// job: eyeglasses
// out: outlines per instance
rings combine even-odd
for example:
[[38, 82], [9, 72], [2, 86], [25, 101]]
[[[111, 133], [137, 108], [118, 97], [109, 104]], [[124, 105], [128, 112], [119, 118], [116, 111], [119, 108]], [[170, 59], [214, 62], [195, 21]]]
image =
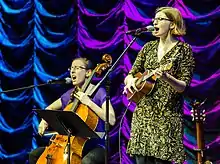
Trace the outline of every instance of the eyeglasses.
[[152, 22], [157, 21], [167, 20], [168, 21], [174, 21], [168, 18], [163, 18], [157, 17], [159, 18], [154, 18], [153, 17]]
[[85, 67], [81, 66], [74, 66], [70, 68], [68, 68], [68, 71], [74, 70], [78, 70], [87, 69]]

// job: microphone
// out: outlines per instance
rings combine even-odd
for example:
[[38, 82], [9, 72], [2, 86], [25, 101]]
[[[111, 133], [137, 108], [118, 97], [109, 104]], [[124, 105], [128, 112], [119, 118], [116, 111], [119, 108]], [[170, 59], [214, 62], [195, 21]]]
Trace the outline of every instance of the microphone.
[[68, 77], [67, 78], [61, 79], [52, 79], [47, 81], [48, 84], [71, 84], [72, 83], [72, 79]]
[[134, 34], [135, 35], [140, 34], [144, 32], [152, 32], [156, 29], [151, 25], [141, 28], [139, 28], [134, 30], [130, 30], [126, 32], [126, 34], [130, 34], [133, 35]]

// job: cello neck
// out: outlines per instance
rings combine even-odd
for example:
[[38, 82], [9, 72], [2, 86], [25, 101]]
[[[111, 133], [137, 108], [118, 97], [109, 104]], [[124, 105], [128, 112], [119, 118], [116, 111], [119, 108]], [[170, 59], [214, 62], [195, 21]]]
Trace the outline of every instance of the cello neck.
[[[88, 79], [87, 79], [83, 85], [81, 90], [79, 91], [85, 92], [87, 89], [92, 79], [92, 78], [94, 75], [96, 71], [95, 68], [92, 72], [92, 73]], [[70, 110], [70, 111], [75, 112], [80, 102], [76, 97], [73, 101], [73, 104]], [[73, 92], [73, 93], [77, 91], [75, 90], [79, 90], [75, 87], [74, 91]]]
[[[107, 54], [104, 54], [104, 56], [102, 58], [103, 61], [105, 61], [104, 63], [100, 64], [97, 65], [95, 69], [94, 68], [91, 74], [87, 80], [85, 80], [85, 82], [80, 90], [81, 91], [85, 93], [85, 92], [88, 88], [88, 86], [89, 86], [94, 75], [96, 72], [99, 76], [102, 72], [103, 71], [107, 69], [107, 68], [111, 66], [112, 60], [111, 56]], [[70, 110], [71, 111], [75, 112], [76, 111], [78, 106], [80, 102], [79, 100], [75, 98], [73, 102], [73, 104]], [[75, 88], [72, 94], [72, 95], [77, 91], [76, 89], [78, 88]], [[93, 92], [95, 91], [94, 89]]]

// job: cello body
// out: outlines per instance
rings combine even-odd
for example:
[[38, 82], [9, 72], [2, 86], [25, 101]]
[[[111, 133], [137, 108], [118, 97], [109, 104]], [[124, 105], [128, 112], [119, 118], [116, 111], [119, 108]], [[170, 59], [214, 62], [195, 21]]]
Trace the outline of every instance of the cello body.
[[[45, 148], [45, 150], [40, 157], [37, 162], [37, 164], [62, 164], [67, 163], [67, 148], [68, 136], [64, 135], [59, 135], [57, 134], [54, 139], [51, 139], [51, 144]], [[80, 164], [82, 159], [82, 155], [84, 146], [88, 138], [85, 138], [73, 136], [71, 138], [70, 136], [71, 150], [71, 164]], [[85, 123], [93, 130], [95, 129], [98, 123], [98, 116], [91, 110], [86, 106], [82, 104], [80, 104], [77, 109], [76, 112]], [[65, 111], [70, 111], [71, 107], [72, 107], [73, 103], [68, 104], [64, 110]]]

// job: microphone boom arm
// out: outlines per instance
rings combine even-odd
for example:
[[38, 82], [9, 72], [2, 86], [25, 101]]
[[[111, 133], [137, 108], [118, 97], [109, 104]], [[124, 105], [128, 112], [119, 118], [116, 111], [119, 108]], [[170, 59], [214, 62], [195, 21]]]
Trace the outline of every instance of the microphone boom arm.
[[26, 89], [30, 89], [36, 87], [40, 87], [53, 84], [57, 84], [55, 83], [41, 83], [43, 84], [33, 85], [27, 86], [13, 89], [5, 90], [6, 91], [1, 91], [0, 94], [4, 93], [15, 92], [13, 91], [18, 91]]
[[[108, 76], [112, 71], [118, 63], [123, 56], [134, 42], [135, 42], [137, 38], [140, 34], [140, 33], [134, 36], [134, 37], [128, 45], [121, 54], [115, 62], [108, 70], [106, 74], [104, 76], [101, 81], [98, 81], [100, 82], [96, 85], [94, 87], [92, 90], [92, 92], [89, 92], [93, 94], [98, 88], [102, 83]], [[91, 94], [90, 96], [92, 96]]]
[[148, 32], [153, 32], [155, 30], [154, 26], [150, 25], [142, 28], [139, 28], [134, 30], [130, 30], [126, 32], [126, 34], [130, 34], [136, 36], [140, 35], [141, 33]]

